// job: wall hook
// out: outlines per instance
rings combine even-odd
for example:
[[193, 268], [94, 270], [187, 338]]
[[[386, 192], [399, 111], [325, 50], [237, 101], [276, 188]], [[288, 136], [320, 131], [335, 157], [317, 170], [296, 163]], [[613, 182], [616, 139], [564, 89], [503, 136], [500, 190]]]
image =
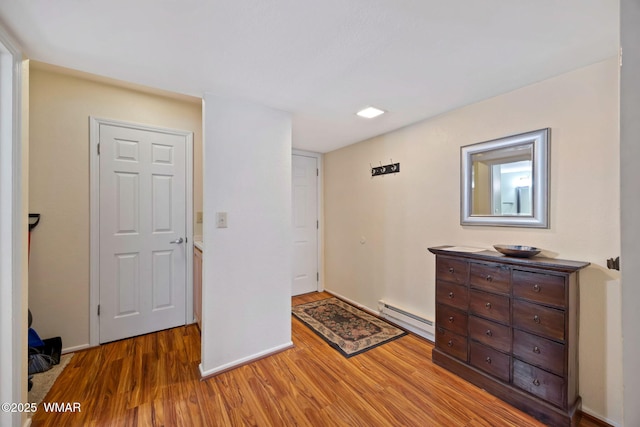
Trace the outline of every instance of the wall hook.
[[620, 258], [619, 256], [614, 259], [615, 258], [611, 258], [606, 261], [608, 269], [618, 270], [619, 272], [620, 268]]

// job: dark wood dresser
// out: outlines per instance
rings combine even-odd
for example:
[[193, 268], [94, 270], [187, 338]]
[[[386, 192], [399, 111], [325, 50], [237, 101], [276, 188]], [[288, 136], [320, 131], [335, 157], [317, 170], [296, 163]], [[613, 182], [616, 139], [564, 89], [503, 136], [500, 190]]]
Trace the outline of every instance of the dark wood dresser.
[[434, 362], [549, 425], [558, 426], [577, 426], [582, 401], [578, 393], [578, 338], [579, 300], [578, 271], [590, 263], [537, 257], [529, 258], [508, 257], [493, 251], [469, 252], [448, 250], [448, 246], [429, 248], [436, 256], [436, 343], [432, 357]]

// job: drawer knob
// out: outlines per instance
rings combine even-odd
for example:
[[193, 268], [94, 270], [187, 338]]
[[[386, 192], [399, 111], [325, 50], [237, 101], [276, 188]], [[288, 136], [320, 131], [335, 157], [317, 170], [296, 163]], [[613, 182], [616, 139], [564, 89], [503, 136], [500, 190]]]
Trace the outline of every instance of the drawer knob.
[[486, 332], [486, 335], [490, 337], [492, 336], [492, 332], [489, 328]]
[[448, 295], [449, 298], [453, 298], [454, 297], [454, 293], [453, 292], [449, 292]]
[[454, 319], [453, 315], [452, 317], [451, 315], [448, 319], [449, 322], [452, 323], [453, 323]]
[[534, 315], [533, 320], [535, 323], [540, 324], [540, 317], [538, 315]]
[[448, 347], [452, 347], [453, 345], [453, 341], [451, 340], [450, 339], [447, 343]]
[[539, 386], [540, 385], [540, 381], [538, 379], [534, 379], [533, 382], [533, 383], [535, 386]]
[[449, 267], [448, 271], [451, 273], [454, 273], [454, 268], [453, 267]]
[[487, 362], [485, 363], [491, 364], [492, 361], [490, 357], [487, 356], [485, 360]]
[[491, 309], [491, 303], [489, 302], [488, 301], [485, 305], [485, 306], [487, 309]]
[[540, 350], [538, 346], [534, 346], [533, 351], [534, 353], [539, 354], [540, 354]]
[[486, 277], [486, 281], [491, 282], [492, 282], [493, 279], [491, 275], [487, 275]]
[[539, 293], [541, 289], [540, 285], [536, 284], [534, 284], [533, 287], [534, 292], [535, 292]]

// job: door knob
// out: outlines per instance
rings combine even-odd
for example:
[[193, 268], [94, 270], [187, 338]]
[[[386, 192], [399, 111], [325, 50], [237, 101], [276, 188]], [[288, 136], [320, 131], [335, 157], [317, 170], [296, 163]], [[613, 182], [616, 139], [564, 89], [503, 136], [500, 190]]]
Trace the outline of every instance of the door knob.
[[181, 236], [180, 238], [170, 242], [172, 244], [180, 244], [184, 242], [183, 238]]

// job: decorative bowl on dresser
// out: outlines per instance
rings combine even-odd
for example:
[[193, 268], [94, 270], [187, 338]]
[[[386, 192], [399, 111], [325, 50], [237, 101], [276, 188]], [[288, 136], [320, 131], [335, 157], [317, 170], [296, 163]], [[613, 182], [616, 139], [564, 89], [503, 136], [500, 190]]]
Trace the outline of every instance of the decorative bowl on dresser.
[[443, 246], [428, 248], [436, 257], [436, 343], [432, 357], [434, 362], [549, 425], [558, 426], [577, 426], [581, 405], [578, 389], [578, 342], [579, 298], [578, 272], [590, 263], [537, 257], [527, 258], [511, 257], [487, 250], [476, 252], [462, 250], [458, 247]]

